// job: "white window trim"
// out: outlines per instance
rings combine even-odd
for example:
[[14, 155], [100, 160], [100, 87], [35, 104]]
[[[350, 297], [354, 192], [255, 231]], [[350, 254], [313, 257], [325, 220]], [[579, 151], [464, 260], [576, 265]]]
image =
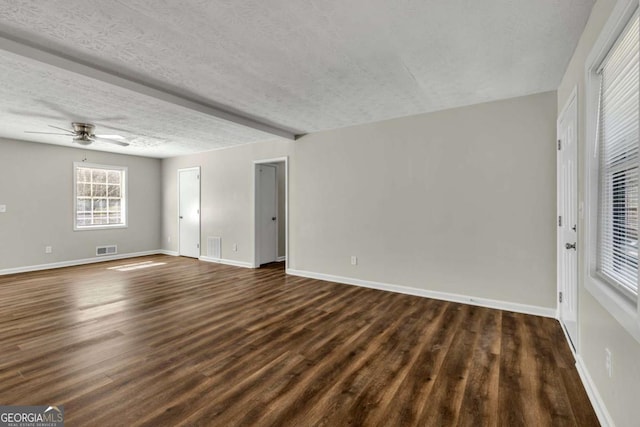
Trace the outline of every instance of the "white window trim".
[[[73, 218], [72, 217], [74, 231], [84, 231], [112, 229], [128, 228], [128, 214], [129, 210], [128, 195], [128, 183], [129, 179], [128, 174], [128, 167], [124, 166], [119, 166], [99, 164], [83, 162], [73, 162], [73, 210], [72, 208]], [[120, 170], [124, 172], [124, 184], [123, 188], [124, 194], [124, 224], [100, 225], [96, 225], [80, 227], [77, 226], [77, 181], [76, 168], [79, 167], [83, 167], [105, 169]]]
[[585, 210], [586, 230], [583, 264], [585, 283], [585, 287], [595, 298], [636, 340], [640, 342], [640, 297], [635, 303], [614, 289], [596, 274], [598, 231], [598, 181], [597, 132], [599, 81], [599, 77], [596, 73], [597, 69], [640, 4], [639, 0], [618, 0], [609, 19], [605, 25], [590, 53], [585, 64], [586, 122], [585, 179]]

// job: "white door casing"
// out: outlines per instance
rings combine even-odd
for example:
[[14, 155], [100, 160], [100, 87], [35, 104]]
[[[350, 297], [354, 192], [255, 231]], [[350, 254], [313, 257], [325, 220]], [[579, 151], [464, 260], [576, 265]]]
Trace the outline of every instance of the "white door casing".
[[278, 224], [277, 219], [277, 188], [276, 167], [269, 165], [260, 164], [256, 166], [257, 180], [257, 219], [256, 219], [258, 230], [257, 240], [258, 250], [258, 264], [260, 265], [276, 261], [277, 255], [277, 228]]
[[575, 351], [578, 344], [578, 321], [577, 305], [578, 293], [578, 205], [577, 182], [577, 92], [575, 88], [568, 102], [558, 118], [557, 127], [558, 148], [557, 157], [557, 219], [558, 223], [557, 240], [557, 271], [558, 293], [558, 315]]
[[179, 249], [179, 255], [188, 257], [199, 258], [200, 254], [200, 167], [182, 169], [178, 170], [178, 195]]

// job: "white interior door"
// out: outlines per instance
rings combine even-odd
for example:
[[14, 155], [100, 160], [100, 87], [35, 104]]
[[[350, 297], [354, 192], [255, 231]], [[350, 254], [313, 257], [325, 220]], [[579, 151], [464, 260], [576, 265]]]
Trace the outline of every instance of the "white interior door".
[[179, 255], [184, 256], [198, 258], [200, 255], [200, 168], [179, 169], [178, 174], [179, 200]]
[[256, 221], [258, 229], [257, 231], [258, 261], [260, 265], [271, 262], [275, 262], [277, 257], [277, 190], [276, 167], [269, 165], [257, 165], [257, 216]]
[[558, 283], [559, 317], [575, 349], [577, 345], [578, 334], [577, 325], [578, 272], [577, 268], [578, 250], [577, 239], [578, 222], [577, 201], [577, 105], [575, 92], [558, 120], [557, 190], [558, 228], [557, 238], [558, 274]]

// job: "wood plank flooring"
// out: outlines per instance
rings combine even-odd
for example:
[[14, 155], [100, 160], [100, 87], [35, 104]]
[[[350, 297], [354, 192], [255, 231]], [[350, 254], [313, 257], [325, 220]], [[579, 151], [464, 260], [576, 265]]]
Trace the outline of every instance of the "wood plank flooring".
[[[159, 255], [120, 261], [0, 277], [0, 405], [64, 405], [66, 426], [498, 426], [595, 426], [599, 424], [579, 379], [563, 333], [555, 320], [284, 275], [281, 265], [252, 270]], [[136, 263], [123, 271], [111, 268]]]

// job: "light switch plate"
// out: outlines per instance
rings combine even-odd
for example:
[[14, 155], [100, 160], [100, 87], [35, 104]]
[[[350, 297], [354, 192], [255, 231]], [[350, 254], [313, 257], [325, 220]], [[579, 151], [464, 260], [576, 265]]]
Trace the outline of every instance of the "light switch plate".
[[6, 205], [4, 204], [0, 204], [0, 213], [5, 213], [7, 209]]

